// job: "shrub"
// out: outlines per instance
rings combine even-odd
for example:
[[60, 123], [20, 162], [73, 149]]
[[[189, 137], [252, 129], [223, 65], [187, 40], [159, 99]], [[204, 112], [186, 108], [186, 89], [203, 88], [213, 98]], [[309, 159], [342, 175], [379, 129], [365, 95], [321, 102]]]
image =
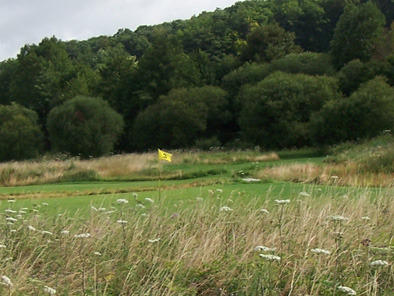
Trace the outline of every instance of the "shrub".
[[135, 121], [134, 128], [134, 141], [137, 149], [160, 147], [172, 148], [189, 147], [193, 145], [196, 139], [204, 137], [213, 137], [225, 128], [225, 124], [230, 120], [230, 114], [228, 110], [227, 92], [217, 87], [209, 86], [194, 88], [183, 88], [171, 90], [167, 96], [162, 96], [156, 104], [150, 106], [138, 115]]
[[301, 147], [310, 144], [309, 133], [309, 123], [311, 114], [319, 110], [325, 102], [334, 97], [338, 96], [336, 80], [328, 77], [315, 77], [302, 74], [289, 74], [280, 72], [276, 72], [265, 79], [253, 87], [244, 88], [240, 95], [242, 107], [239, 122], [244, 139], [254, 144], [269, 148]]
[[108, 103], [101, 99], [89, 97], [78, 96], [61, 105], [52, 109], [48, 116], [47, 125], [51, 143], [53, 150], [60, 152], [67, 152], [73, 155], [79, 155], [83, 157], [87, 157], [92, 156], [96, 157], [111, 152], [115, 143], [123, 128], [123, 119], [119, 114], [109, 107]]
[[18, 160], [32, 158], [38, 156], [39, 153], [43, 145], [43, 136], [38, 123], [38, 115], [33, 111], [16, 104], [12, 104], [10, 105], [0, 105], [0, 161], [13, 160]]
[[315, 143], [322, 145], [333, 144], [341, 142], [373, 137], [385, 130], [393, 130], [394, 126], [394, 89], [388, 85], [382, 77], [377, 77], [365, 83], [348, 98], [344, 98], [327, 102], [321, 110], [312, 116], [311, 127], [312, 137]]

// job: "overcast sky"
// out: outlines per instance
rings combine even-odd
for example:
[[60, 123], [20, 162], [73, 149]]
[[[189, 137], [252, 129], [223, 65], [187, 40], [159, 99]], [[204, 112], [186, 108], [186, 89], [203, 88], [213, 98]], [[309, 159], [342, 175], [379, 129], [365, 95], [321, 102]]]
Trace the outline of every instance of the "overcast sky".
[[0, 0], [0, 61], [9, 58], [15, 57], [23, 45], [37, 43], [45, 37], [55, 36], [64, 41], [73, 39], [80, 40], [85, 40], [91, 37], [102, 35], [113, 35], [121, 28], [127, 28], [134, 30], [140, 25], [147, 25], [156, 24], [177, 19], [187, 19], [204, 11], [212, 11], [218, 8], [225, 8], [241, 0]]

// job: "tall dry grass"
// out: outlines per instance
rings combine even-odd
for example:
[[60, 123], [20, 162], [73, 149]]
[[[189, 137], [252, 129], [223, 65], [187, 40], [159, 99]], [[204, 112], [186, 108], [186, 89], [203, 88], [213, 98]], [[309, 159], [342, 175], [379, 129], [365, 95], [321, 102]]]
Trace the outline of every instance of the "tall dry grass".
[[[175, 204], [169, 200], [164, 200], [160, 203], [147, 200], [137, 205], [131, 197], [128, 203], [114, 204], [112, 209], [100, 209], [98, 204], [93, 206], [89, 217], [63, 215], [49, 218], [42, 207], [37, 213], [29, 209], [19, 209], [18, 203], [12, 204], [12, 212], [3, 213], [0, 222], [0, 276], [8, 276], [13, 286], [0, 285], [0, 295], [47, 295], [43, 292], [45, 285], [57, 290], [57, 295], [344, 295], [339, 290], [340, 286], [350, 287], [360, 295], [391, 295], [394, 279], [392, 266], [393, 258], [394, 205], [391, 191], [375, 196], [366, 190], [358, 194], [353, 191], [343, 196], [333, 194], [317, 197], [305, 192], [287, 202], [275, 203], [274, 199], [282, 200], [283, 196], [258, 197], [246, 201], [243, 196], [233, 192], [230, 196], [214, 193], [206, 197], [180, 201]], [[275, 251], [255, 251], [256, 246], [275, 247]], [[370, 265], [378, 259], [388, 264], [380, 267]], [[263, 258], [259, 254], [279, 256], [271, 261]], [[330, 254], [317, 254], [315, 248], [325, 249]], [[82, 238], [77, 236], [88, 233], [90, 237]], [[12, 222], [5, 217], [17, 219]]]
[[[132, 178], [151, 177], [153, 171], [154, 178], [157, 178], [157, 170], [158, 164], [156, 151], [149, 153], [138, 153], [126, 154], [102, 157], [96, 159], [82, 160], [75, 158], [60, 160], [52, 160], [27, 161], [0, 163], [0, 184], [4, 186], [9, 186], [50, 183], [64, 181], [86, 181], [102, 179], [123, 179]], [[268, 153], [264, 154], [251, 151], [249, 152], [187, 152], [175, 151], [172, 164], [197, 164], [201, 163], [206, 164], [219, 164], [239, 162], [264, 161], [276, 160], [280, 157], [275, 153]], [[179, 172], [167, 172], [167, 177], [172, 178], [178, 177]]]
[[376, 172], [372, 172], [361, 170], [358, 164], [350, 162], [346, 163], [334, 164], [326, 164], [322, 165], [311, 163], [305, 163], [291, 164], [276, 166], [264, 169], [258, 172], [256, 176], [263, 179], [270, 179], [299, 182], [322, 184], [360, 186], [375, 186], [394, 187], [394, 173]]
[[155, 153], [147, 153], [139, 154], [130, 154], [101, 157], [96, 159], [86, 160], [81, 160], [77, 158], [62, 160], [52, 160], [30, 161], [0, 163], [0, 184], [8, 186], [36, 184], [40, 184], [78, 179], [89, 180], [103, 178], [112, 178], [122, 176], [128, 176], [149, 168], [153, 165], [156, 155]]

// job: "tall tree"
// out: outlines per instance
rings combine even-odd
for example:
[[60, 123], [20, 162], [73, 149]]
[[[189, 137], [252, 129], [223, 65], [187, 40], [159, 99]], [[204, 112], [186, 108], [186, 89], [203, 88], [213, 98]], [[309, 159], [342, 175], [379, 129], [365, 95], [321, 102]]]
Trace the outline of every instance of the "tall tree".
[[335, 64], [339, 68], [348, 62], [354, 59], [359, 59], [364, 62], [369, 60], [375, 52], [375, 45], [382, 33], [385, 21], [385, 17], [376, 6], [371, 1], [360, 5], [350, 4], [347, 5], [336, 26], [334, 36], [331, 42], [331, 53]]

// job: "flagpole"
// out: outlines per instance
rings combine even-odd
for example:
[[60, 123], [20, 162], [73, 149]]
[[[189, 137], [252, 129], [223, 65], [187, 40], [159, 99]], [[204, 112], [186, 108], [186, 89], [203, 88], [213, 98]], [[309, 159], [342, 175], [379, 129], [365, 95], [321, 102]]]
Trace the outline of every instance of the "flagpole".
[[161, 171], [160, 158], [159, 160], [159, 179], [158, 183], [159, 183], [158, 187], [159, 197], [159, 203], [161, 200]]
[[169, 162], [171, 162], [171, 160], [172, 154], [158, 149], [158, 161], [159, 177], [158, 181], [159, 201], [161, 200], [161, 165], [160, 160], [165, 160]]

